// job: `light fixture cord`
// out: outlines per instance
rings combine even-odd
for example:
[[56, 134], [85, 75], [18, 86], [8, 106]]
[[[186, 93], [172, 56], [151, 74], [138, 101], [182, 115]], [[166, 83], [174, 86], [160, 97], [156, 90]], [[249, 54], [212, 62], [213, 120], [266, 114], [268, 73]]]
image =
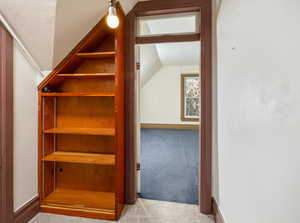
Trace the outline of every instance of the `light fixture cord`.
[[109, 0], [109, 5], [110, 7], [114, 7], [114, 0]]

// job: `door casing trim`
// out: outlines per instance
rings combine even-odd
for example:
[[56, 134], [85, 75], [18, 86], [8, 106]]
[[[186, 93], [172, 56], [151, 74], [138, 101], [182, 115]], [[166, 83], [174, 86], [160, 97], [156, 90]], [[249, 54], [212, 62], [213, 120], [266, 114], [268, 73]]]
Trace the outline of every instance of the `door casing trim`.
[[[136, 134], [135, 125], [135, 85], [136, 77], [135, 54], [135, 45], [141, 40], [136, 37], [137, 29], [137, 16], [160, 15], [196, 11], [200, 11], [200, 32], [199, 41], [201, 38], [201, 116], [200, 135], [201, 141], [199, 162], [200, 160], [200, 178], [199, 191], [200, 211], [204, 214], [212, 214], [212, 0], [167, 0], [163, 1], [153, 0], [151, 1], [139, 2], [128, 14], [126, 20], [126, 81], [125, 93], [126, 95], [126, 105], [125, 109], [126, 113], [126, 186], [126, 202], [129, 204], [134, 204], [136, 200], [136, 183], [137, 179], [136, 162], [136, 143], [135, 138]], [[155, 41], [147, 39], [148, 42], [157, 41], [157, 36]], [[171, 41], [169, 38], [167, 41]]]
[[13, 50], [14, 46], [13, 42], [13, 38], [1, 22], [0, 23], [0, 151], [2, 168], [0, 168], [0, 216], [1, 222], [10, 223], [20, 223], [27, 222], [39, 212], [39, 198], [36, 197], [14, 212], [14, 197], [13, 190], [14, 186], [13, 177], [13, 155], [14, 149], [13, 145], [14, 137], [13, 126], [14, 128], [13, 117], [14, 110], [13, 103]]
[[0, 182], [0, 215], [1, 219], [4, 219], [4, 222], [11, 223], [13, 222], [13, 153], [13, 39], [4, 26], [0, 22], [0, 103], [0, 151], [1, 155]]

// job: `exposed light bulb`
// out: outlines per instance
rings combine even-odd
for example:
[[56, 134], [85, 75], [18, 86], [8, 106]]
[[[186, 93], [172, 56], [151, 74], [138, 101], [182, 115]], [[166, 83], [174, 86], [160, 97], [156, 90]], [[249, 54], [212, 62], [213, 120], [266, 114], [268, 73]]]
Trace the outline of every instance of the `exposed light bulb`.
[[107, 18], [107, 22], [108, 26], [114, 29], [118, 27], [119, 25], [119, 17], [118, 19], [116, 8], [114, 6], [110, 6], [109, 9], [108, 15]]

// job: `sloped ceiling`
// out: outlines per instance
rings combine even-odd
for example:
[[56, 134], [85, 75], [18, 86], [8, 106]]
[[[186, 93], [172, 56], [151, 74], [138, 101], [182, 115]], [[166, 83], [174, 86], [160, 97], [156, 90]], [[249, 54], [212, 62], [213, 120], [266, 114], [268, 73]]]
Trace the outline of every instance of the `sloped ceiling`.
[[192, 66], [199, 65], [200, 61], [200, 41], [196, 42], [173, 43], [153, 44], [147, 44], [140, 46], [140, 62], [141, 66], [140, 73], [140, 81], [142, 87], [164, 66], [174, 65], [177, 66]]
[[[42, 70], [51, 70], [82, 38], [104, 15], [108, 7], [108, 0], [22, 0], [0, 0], [0, 11], [19, 37], [25, 46], [32, 55]], [[126, 13], [136, 4], [137, 0], [119, 0]]]
[[53, 56], [53, 49], [55, 26], [55, 22], [56, 8], [57, 0], [0, 0], [0, 11], [1, 13], [14, 30], [41, 68], [46, 70], [51, 68]]
[[[170, 43], [150, 44], [140, 45], [140, 62], [141, 66], [140, 75], [140, 80], [141, 86], [144, 86], [161, 67], [165, 65], [199, 65], [200, 59], [200, 41], [194, 42]], [[145, 20], [140, 20], [139, 26], [140, 34], [145, 35], [152, 35], [164, 33], [189, 32], [195, 31], [196, 24], [195, 22], [196, 20], [194, 16], [191, 20], [190, 16], [186, 19], [180, 19], [177, 15], [177, 17], [160, 18], [156, 17], [149, 19]]]
[[[72, 50], [77, 43], [86, 35], [88, 31], [92, 29], [100, 19], [104, 16], [107, 11], [108, 5], [108, 0], [57, 0], [57, 6], [55, 28], [54, 48], [53, 67], [54, 67], [63, 59], [66, 54]], [[119, 0], [125, 12], [128, 13], [132, 7], [136, 4], [137, 0]]]
[[[198, 64], [200, 60], [200, 42], [185, 42], [183, 43], [170, 43], [156, 44], [157, 51], [160, 60], [163, 65], [191, 65]], [[183, 14], [175, 17], [169, 16], [163, 18], [159, 17], [152, 17], [149, 19], [145, 19], [140, 21], [141, 27], [146, 25], [149, 29], [149, 33], [141, 32], [144, 35], [151, 34], [153, 35], [158, 34], [177, 33], [181, 33], [196, 32], [196, 14]]]

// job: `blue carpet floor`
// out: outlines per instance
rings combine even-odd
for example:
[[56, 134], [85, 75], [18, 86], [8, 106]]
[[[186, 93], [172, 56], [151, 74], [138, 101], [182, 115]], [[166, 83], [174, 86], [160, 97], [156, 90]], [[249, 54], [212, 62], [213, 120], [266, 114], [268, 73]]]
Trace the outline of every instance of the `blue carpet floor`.
[[141, 197], [147, 199], [159, 200], [183, 203], [197, 204], [198, 200], [198, 170], [199, 148], [199, 134], [198, 130], [175, 130], [153, 129], [141, 129]]

